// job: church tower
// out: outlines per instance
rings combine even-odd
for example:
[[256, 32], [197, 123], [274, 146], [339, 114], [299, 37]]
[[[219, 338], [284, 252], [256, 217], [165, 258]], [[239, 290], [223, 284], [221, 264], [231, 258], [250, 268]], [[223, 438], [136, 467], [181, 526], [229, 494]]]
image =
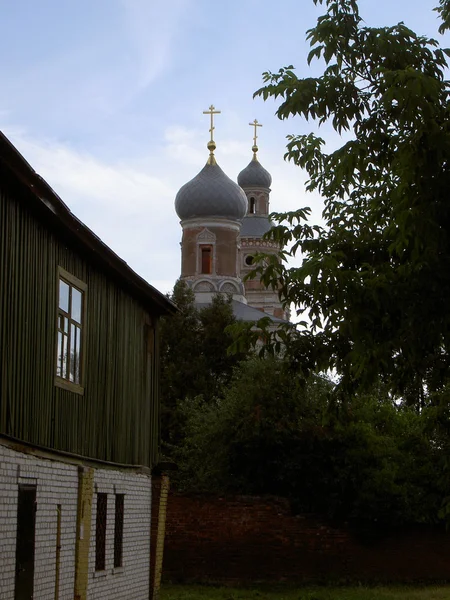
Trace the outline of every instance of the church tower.
[[[247, 214], [243, 220], [240, 234], [241, 252], [241, 262], [240, 269], [242, 278], [253, 269], [254, 255], [261, 252], [268, 254], [277, 253], [280, 245], [272, 241], [263, 240], [263, 236], [273, 227], [269, 217], [271, 175], [259, 162], [257, 156], [258, 149], [257, 142], [257, 128], [262, 126], [256, 119], [250, 125], [254, 127], [253, 150], [253, 158], [246, 168], [239, 173], [237, 181], [246, 194], [248, 206]], [[285, 320], [289, 320], [289, 313], [283, 308], [275, 290], [267, 289], [257, 278], [244, 281], [245, 293], [249, 305], [272, 316]]]
[[181, 187], [175, 199], [175, 206], [182, 228], [181, 252], [182, 256], [181, 276], [194, 291], [197, 304], [210, 303], [217, 292], [231, 294], [234, 300], [246, 304], [245, 291], [240, 276], [240, 252], [239, 237], [242, 221], [247, 211], [247, 198], [243, 190], [224, 173], [217, 163], [214, 154], [216, 147], [214, 140], [214, 115], [219, 114], [212, 105], [204, 114], [209, 114], [211, 119], [210, 138], [207, 147], [210, 153], [205, 166], [193, 179]]
[[251, 272], [255, 254], [260, 252], [277, 254], [279, 248], [278, 244], [263, 239], [264, 234], [272, 227], [269, 217], [269, 207], [271, 176], [257, 160], [257, 128], [261, 126], [256, 119], [251, 125], [254, 129], [253, 159], [239, 175], [237, 185], [224, 173], [217, 163], [214, 153], [216, 146], [214, 139], [214, 116], [221, 113], [212, 106], [203, 113], [211, 116], [210, 139], [207, 145], [209, 156], [203, 169], [190, 181], [181, 187], [176, 196], [175, 207], [182, 229], [181, 254], [181, 277], [194, 292], [196, 305], [210, 305], [214, 296], [219, 293], [232, 296], [233, 313], [238, 320], [257, 322], [265, 313], [275, 323], [290, 319], [288, 311], [284, 310], [276, 292], [267, 288], [256, 278], [243, 282], [241, 278]]

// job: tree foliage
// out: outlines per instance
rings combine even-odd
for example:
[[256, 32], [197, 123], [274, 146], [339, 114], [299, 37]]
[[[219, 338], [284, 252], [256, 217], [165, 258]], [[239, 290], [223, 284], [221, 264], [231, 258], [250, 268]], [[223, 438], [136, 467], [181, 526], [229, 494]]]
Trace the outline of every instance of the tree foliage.
[[248, 361], [241, 363], [221, 398], [212, 403], [207, 403], [200, 397], [185, 403], [183, 409], [187, 417], [186, 442], [181, 454], [181, 462], [186, 472], [185, 477], [195, 489], [231, 490], [246, 493], [270, 493], [283, 495], [286, 491], [286, 486], [282, 484], [283, 477], [280, 465], [290, 452], [292, 438], [297, 434], [299, 421], [321, 413], [326, 396], [314, 391], [319, 388], [327, 389], [327, 383], [319, 378], [314, 384], [306, 386], [304, 381], [289, 372], [285, 363], [279, 360], [267, 358], [263, 360], [254, 357]]
[[450, 0], [439, 0], [439, 5], [435, 9], [436, 12], [438, 12], [442, 22], [439, 28], [439, 33], [443, 34], [446, 31], [450, 29]]
[[[449, 83], [444, 77], [450, 50], [440, 48], [436, 40], [417, 35], [402, 23], [391, 27], [375, 28], [364, 26], [356, 0], [313, 0], [326, 5], [327, 11], [307, 34], [311, 47], [307, 63], [318, 59], [326, 64], [322, 76], [299, 78], [292, 66], [264, 74], [265, 86], [255, 93], [265, 99], [272, 97], [281, 101], [276, 114], [281, 119], [298, 116], [321, 125], [329, 123], [344, 138], [341, 147], [327, 153], [324, 140], [313, 133], [289, 136], [286, 158], [305, 169], [309, 176], [306, 190], [318, 192], [324, 199], [324, 227], [307, 223], [309, 208], [272, 216], [278, 224], [268, 236], [290, 249], [279, 253], [282, 261], [258, 268], [265, 283], [279, 290], [284, 303], [294, 303], [309, 319], [308, 329], [299, 337], [291, 334], [287, 350], [302, 364], [337, 370], [346, 389], [370, 385], [380, 377], [412, 402], [423, 404], [424, 391], [440, 390], [450, 376], [450, 201], [450, 134]], [[442, 0], [437, 9], [443, 21], [442, 31], [449, 27], [449, 1]], [[303, 259], [301, 267], [288, 267], [285, 260], [301, 252]]]
[[450, 522], [450, 481], [448, 477], [450, 448], [450, 386], [433, 395], [432, 401], [420, 413], [393, 401], [386, 384], [377, 384], [367, 393], [346, 394], [345, 398], [334, 393], [335, 384], [324, 376], [315, 374], [305, 377], [305, 370], [293, 369], [292, 362], [281, 357], [231, 356], [226, 352], [231, 340], [226, 328], [234, 320], [229, 302], [220, 296], [206, 310], [198, 311], [195, 307], [193, 293], [180, 281], [175, 287], [172, 298], [181, 310], [171, 321], [164, 321], [162, 328], [163, 404], [165, 449], [178, 463], [180, 470], [173, 478], [174, 485], [183, 490], [253, 494], [273, 494], [288, 497], [295, 512], [318, 512], [331, 518], [378, 526], [417, 522]]
[[224, 387], [230, 379], [234, 368], [246, 355], [241, 353], [229, 354], [228, 349], [232, 342], [231, 334], [226, 332], [226, 328], [235, 323], [231, 301], [222, 295], [215, 296], [211, 304], [198, 310], [195, 305], [194, 292], [180, 279], [175, 285], [170, 298], [177, 306], [179, 311], [176, 315], [163, 319], [161, 326], [161, 388], [162, 410], [162, 437], [164, 442], [174, 445], [178, 445], [184, 437], [183, 418], [178, 408], [180, 402], [187, 398], [202, 397], [206, 403], [222, 395]]
[[[182, 407], [186, 420], [186, 439], [178, 454], [181, 471], [181, 485], [190, 490], [226, 493], [273, 494], [290, 498], [294, 510], [300, 512], [317, 512], [337, 520], [351, 520], [356, 523], [395, 525], [416, 522], [435, 522], [448, 519], [447, 506], [450, 484], [444, 473], [448, 454], [448, 442], [438, 443], [436, 415], [428, 408], [422, 416], [412, 409], [395, 406], [383, 386], [378, 386], [369, 394], [352, 396], [345, 405], [335, 403], [332, 382], [322, 376], [314, 376], [307, 382], [300, 376], [296, 376], [285, 361], [274, 358], [259, 359], [255, 357], [240, 364], [222, 398], [206, 404], [201, 398], [187, 400]], [[448, 408], [441, 409], [441, 441], [448, 439], [442, 429], [448, 427]]]

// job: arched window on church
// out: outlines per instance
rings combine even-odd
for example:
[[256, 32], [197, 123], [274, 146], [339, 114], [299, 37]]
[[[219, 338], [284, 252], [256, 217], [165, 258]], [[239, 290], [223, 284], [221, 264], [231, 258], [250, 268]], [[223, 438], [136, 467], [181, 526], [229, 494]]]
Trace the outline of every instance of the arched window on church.
[[256, 201], [254, 197], [250, 197], [250, 211], [249, 209], [250, 214], [255, 214], [256, 210]]
[[201, 274], [212, 274], [212, 245], [200, 245], [201, 259]]

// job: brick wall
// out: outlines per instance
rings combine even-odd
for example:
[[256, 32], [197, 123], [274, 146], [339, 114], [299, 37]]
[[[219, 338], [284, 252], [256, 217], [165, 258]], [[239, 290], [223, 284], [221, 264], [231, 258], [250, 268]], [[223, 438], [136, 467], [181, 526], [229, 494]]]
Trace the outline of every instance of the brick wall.
[[[57, 539], [57, 507], [61, 504], [61, 548], [60, 553], [59, 600], [74, 599], [78, 499], [79, 483], [78, 465], [42, 458], [29, 453], [20, 452], [0, 444], [0, 600], [14, 600], [18, 492], [19, 484], [31, 484], [36, 486], [36, 521], [34, 587], [34, 600], [55, 600], [56, 553]], [[90, 496], [92, 522], [88, 561], [87, 588], [80, 597], [90, 600], [149, 600], [150, 557], [151, 478], [147, 475], [110, 469], [95, 468], [93, 474], [93, 485], [87, 486], [85, 495]], [[95, 572], [95, 552], [96, 492], [107, 492], [106, 557], [106, 570], [101, 572]], [[115, 493], [125, 494], [124, 511], [123, 568], [113, 569], [115, 510]], [[81, 536], [88, 536], [89, 532], [84, 527]]]
[[230, 584], [261, 581], [276, 582], [331, 581], [417, 581], [450, 580], [450, 534], [428, 528], [416, 528], [401, 532], [356, 536], [350, 529], [332, 527], [314, 516], [292, 516], [286, 500], [277, 498], [185, 496], [171, 494], [168, 505], [163, 575], [166, 581], [197, 581]]
[[159, 513], [161, 490], [161, 486], [162, 480], [161, 476], [152, 476], [152, 498], [151, 521], [151, 545], [150, 554], [151, 558], [150, 569], [151, 574], [150, 583], [150, 588], [153, 590], [155, 583], [156, 552], [157, 548], [157, 543], [156, 545], [158, 531]]
[[14, 600], [18, 488], [19, 484], [37, 484], [36, 500], [37, 506], [36, 521], [34, 584], [34, 595], [35, 599], [48, 598], [54, 599], [55, 585], [56, 555], [57, 504], [62, 504], [61, 523], [60, 588], [60, 598], [73, 598], [74, 580], [75, 548], [77, 505], [78, 471], [76, 466], [40, 459], [30, 455], [19, 453], [0, 445], [0, 553], [1, 557], [0, 580], [0, 599], [5, 600]]
[[[131, 474], [106, 469], [95, 471], [92, 510], [92, 530], [89, 560], [88, 600], [148, 600], [149, 594], [150, 569], [151, 479], [145, 475]], [[95, 572], [95, 523], [97, 507], [97, 493], [107, 493], [106, 571]], [[114, 570], [114, 541], [115, 493], [125, 494], [124, 511], [123, 567]]]

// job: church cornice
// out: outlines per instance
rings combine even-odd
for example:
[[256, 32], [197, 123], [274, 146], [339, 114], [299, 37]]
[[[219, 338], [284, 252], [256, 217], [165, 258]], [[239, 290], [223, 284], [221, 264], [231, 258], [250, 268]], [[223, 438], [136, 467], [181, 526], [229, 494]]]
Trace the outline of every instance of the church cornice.
[[241, 226], [241, 221], [231, 220], [217, 217], [217, 218], [212, 217], [204, 218], [193, 218], [180, 221], [180, 223], [183, 229], [206, 228], [223, 228], [230, 229], [235, 231], [240, 232]]
[[257, 247], [266, 248], [279, 249], [280, 247], [279, 243], [272, 241], [268, 240], [264, 240], [260, 238], [254, 237], [256, 238], [241, 238], [241, 244], [242, 248], [253, 248]]

